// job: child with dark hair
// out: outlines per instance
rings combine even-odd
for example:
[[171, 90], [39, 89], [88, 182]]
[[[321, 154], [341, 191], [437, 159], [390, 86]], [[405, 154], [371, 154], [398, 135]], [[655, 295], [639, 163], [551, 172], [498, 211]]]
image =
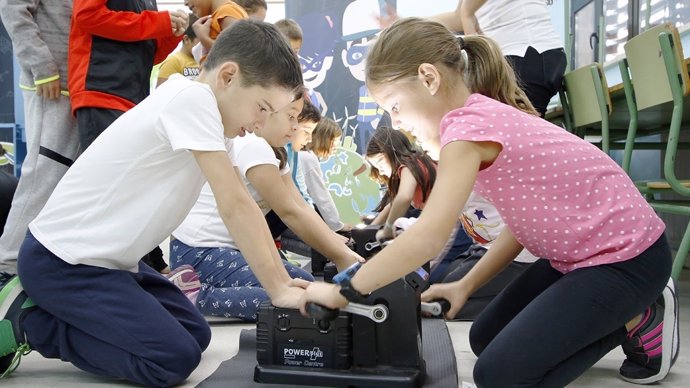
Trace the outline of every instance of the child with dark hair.
[[198, 75], [200, 70], [199, 65], [194, 58], [192, 52], [192, 48], [199, 42], [193, 28], [193, 24], [199, 19], [192, 13], [189, 14], [189, 24], [183, 36], [182, 46], [178, 52], [172, 54], [161, 63], [158, 74], [157, 85], [158, 87], [169, 78], [172, 74], [180, 74], [193, 81]]
[[233, 148], [233, 138], [262, 128], [269, 115], [288, 106], [303, 83], [300, 66], [286, 41], [271, 24], [241, 20], [220, 34], [196, 82], [175, 74], [146, 99], [119, 118], [87, 149], [67, 172], [36, 219], [31, 223], [18, 257], [19, 278], [13, 277], [0, 292], [0, 356], [15, 355], [15, 361], [33, 349], [45, 357], [64, 360], [87, 372], [148, 386], [166, 387], [182, 383], [197, 366], [211, 338], [210, 328], [201, 314], [172, 282], [139, 261], [140, 257], [166, 239], [190, 211], [206, 181], [215, 195], [219, 214], [275, 306], [295, 307], [304, 289], [291, 284], [280, 261], [261, 213], [234, 171], [228, 152]]
[[395, 229], [394, 224], [397, 219], [404, 216], [410, 205], [417, 209], [422, 210], [436, 179], [436, 163], [423, 151], [411, 143], [405, 134], [400, 131], [387, 127], [383, 127], [373, 133], [368, 143], [366, 151], [366, 158], [372, 167], [370, 171], [372, 178], [384, 184], [386, 188], [383, 200], [375, 210], [380, 212], [371, 224], [383, 224], [383, 228], [377, 232], [377, 240], [391, 239], [395, 237]]
[[[384, 225], [376, 234], [377, 240], [382, 241], [396, 237], [395, 221], [406, 215], [410, 206], [418, 210], [422, 210], [434, 184], [436, 176], [436, 163], [423, 151], [411, 142], [407, 135], [400, 131], [386, 127], [382, 127], [375, 132], [368, 142], [366, 153], [366, 157], [371, 165], [370, 174], [373, 179], [379, 181], [387, 188], [381, 202], [375, 210], [379, 212], [372, 222], [372, 225]], [[445, 273], [448, 266], [460, 254], [470, 247], [471, 242], [458, 220], [444, 248], [438, 255], [430, 259], [430, 275], [432, 279], [440, 280]]]

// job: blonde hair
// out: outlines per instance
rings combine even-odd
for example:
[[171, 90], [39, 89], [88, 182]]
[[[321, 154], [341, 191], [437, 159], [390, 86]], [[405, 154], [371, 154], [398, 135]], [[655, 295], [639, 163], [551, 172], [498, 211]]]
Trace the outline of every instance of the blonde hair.
[[282, 19], [275, 22], [275, 25], [282, 34], [286, 37], [291, 40], [296, 40], [303, 41], [303, 32], [299, 24], [295, 20], [291, 19]]
[[333, 142], [336, 138], [342, 136], [342, 128], [333, 120], [324, 116], [317, 124], [314, 129], [311, 142], [308, 147], [319, 159], [327, 158], [330, 155]]
[[[519, 86], [513, 70], [494, 41], [488, 37], [475, 35], [457, 38], [445, 27], [439, 23], [419, 18], [402, 18], [383, 31], [369, 52], [367, 59], [366, 72], [367, 85], [370, 87], [417, 76], [419, 67], [423, 62], [435, 65], [442, 75], [452, 80], [456, 77], [461, 77], [471, 92], [481, 94], [499, 101], [530, 114], [538, 115], [524, 92]], [[448, 82], [444, 88], [449, 88], [452, 82]]]

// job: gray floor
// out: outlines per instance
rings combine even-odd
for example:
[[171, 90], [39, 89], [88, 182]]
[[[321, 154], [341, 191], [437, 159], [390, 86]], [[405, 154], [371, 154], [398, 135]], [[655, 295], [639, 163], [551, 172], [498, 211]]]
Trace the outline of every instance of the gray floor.
[[[129, 386], [122, 382], [104, 380], [88, 374], [77, 369], [70, 364], [61, 361], [45, 359], [36, 353], [32, 353], [23, 359], [20, 367], [6, 380], [1, 381], [2, 387], [112, 387]], [[212, 322], [213, 339], [209, 348], [204, 354], [200, 365], [182, 387], [193, 387], [213, 372], [221, 362], [231, 357], [237, 352], [239, 333], [244, 328], [252, 328], [252, 325], [222, 322]], [[690, 270], [686, 269], [682, 275], [678, 286], [681, 306], [680, 321], [681, 352], [675, 365], [668, 377], [658, 385], [668, 387], [688, 387], [690, 383], [690, 355], [688, 351], [690, 347]], [[617, 378], [617, 370], [624, 358], [622, 351], [615, 349], [570, 386], [577, 387], [630, 387], [634, 386]], [[448, 326], [450, 331], [458, 363], [460, 382], [472, 382], [472, 369], [476, 359], [469, 347], [467, 336], [471, 323], [457, 322], [449, 322]]]

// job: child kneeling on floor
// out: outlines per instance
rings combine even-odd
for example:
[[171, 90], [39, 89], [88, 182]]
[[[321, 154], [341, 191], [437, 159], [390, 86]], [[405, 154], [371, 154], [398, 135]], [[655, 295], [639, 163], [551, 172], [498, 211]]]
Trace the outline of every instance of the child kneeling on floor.
[[620, 370], [621, 378], [636, 383], [651, 383], [666, 377], [678, 353], [677, 301], [670, 276], [672, 257], [664, 232], [665, 226], [622, 169], [610, 157], [591, 144], [538, 117], [495, 42], [481, 35], [457, 39], [441, 24], [416, 18], [401, 19], [381, 33], [367, 56], [366, 83], [375, 101], [389, 112], [394, 126], [409, 129], [425, 146], [440, 154], [436, 182], [418, 221], [392, 243], [362, 266], [352, 279], [339, 285], [312, 282], [304, 293], [301, 307], [313, 302], [337, 309], [411, 272], [440, 251], [473, 189], [496, 206], [506, 225], [490, 249], [466, 275], [456, 282], [434, 285], [422, 295], [422, 300], [445, 299], [452, 304], [447, 316], [454, 316], [473, 292], [507, 266], [524, 247], [540, 258], [504, 289], [475, 320], [470, 332], [470, 345], [478, 358], [474, 367], [474, 380], [478, 387], [544, 386], [563, 387], [572, 382], [611, 350], [621, 344], [627, 357]]
[[299, 64], [286, 41], [274, 27], [261, 22], [239, 21], [219, 35], [196, 82], [174, 75], [148, 98], [124, 114], [100, 135], [64, 176], [38, 217], [32, 222], [18, 257], [19, 278], [13, 277], [0, 291], [0, 355], [5, 364], [33, 349], [45, 357], [68, 361], [84, 371], [148, 386], [164, 387], [182, 383], [198, 365], [212, 335], [205, 319], [176, 286], [149, 267], [139, 263], [139, 258], [166, 239], [192, 208], [204, 183], [208, 181], [217, 201], [219, 213], [275, 305], [295, 308], [304, 289], [292, 286], [273, 269], [279, 264], [267, 259], [275, 247], [261, 212], [247, 193], [228, 156], [233, 137], [262, 127], [269, 114], [287, 106], [303, 83]]

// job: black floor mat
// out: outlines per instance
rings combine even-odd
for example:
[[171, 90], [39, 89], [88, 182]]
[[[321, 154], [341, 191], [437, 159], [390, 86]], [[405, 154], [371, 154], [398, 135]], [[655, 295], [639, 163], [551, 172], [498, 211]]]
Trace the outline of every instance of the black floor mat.
[[[424, 387], [437, 388], [458, 387], [458, 377], [457, 364], [446, 322], [440, 319], [422, 319], [423, 352], [426, 363], [427, 374]], [[260, 384], [253, 381], [254, 368], [256, 364], [256, 345], [255, 330], [243, 330], [240, 335], [239, 353], [233, 358], [223, 362], [213, 374], [199, 384], [197, 388], [219, 388], [274, 387], [278, 388], [297, 387], [293, 385]]]

